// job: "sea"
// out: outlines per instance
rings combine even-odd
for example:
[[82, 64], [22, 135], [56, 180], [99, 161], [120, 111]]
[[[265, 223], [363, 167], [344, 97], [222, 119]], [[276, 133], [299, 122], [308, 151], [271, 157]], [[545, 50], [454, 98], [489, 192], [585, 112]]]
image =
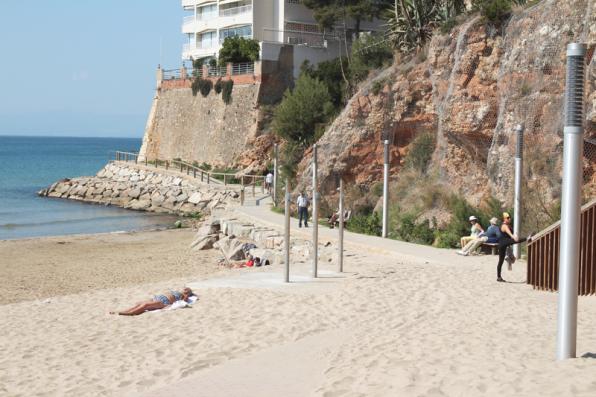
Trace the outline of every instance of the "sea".
[[115, 150], [136, 152], [140, 147], [142, 139], [132, 138], [101, 138], [0, 136], [0, 240], [48, 236], [156, 229], [169, 227], [173, 225], [175, 218], [167, 215], [133, 211], [114, 207], [53, 198], [39, 197], [36, 192], [60, 179], [94, 175], [112, 158]]

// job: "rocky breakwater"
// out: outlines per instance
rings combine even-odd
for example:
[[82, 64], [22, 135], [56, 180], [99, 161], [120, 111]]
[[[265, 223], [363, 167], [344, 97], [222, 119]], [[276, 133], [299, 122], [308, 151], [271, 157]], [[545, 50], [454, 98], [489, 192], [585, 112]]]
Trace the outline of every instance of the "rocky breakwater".
[[[260, 258], [263, 264], [277, 265], [284, 264], [284, 237], [279, 230], [237, 218], [208, 218], [199, 229], [191, 246], [191, 250], [219, 249], [225, 257], [224, 262], [245, 260], [249, 254], [256, 258]], [[294, 237], [290, 241], [291, 263], [303, 263], [312, 259], [312, 241]], [[337, 248], [333, 242], [323, 242], [319, 247], [319, 262], [328, 262], [337, 261]]]
[[130, 209], [154, 212], [178, 214], [209, 213], [216, 209], [224, 209], [230, 204], [239, 203], [239, 193], [232, 187], [213, 184], [207, 185], [185, 175], [174, 172], [133, 164], [113, 162], [108, 164], [94, 176], [60, 180], [37, 194], [41, 196], [76, 200], [107, 205], [113, 205]]

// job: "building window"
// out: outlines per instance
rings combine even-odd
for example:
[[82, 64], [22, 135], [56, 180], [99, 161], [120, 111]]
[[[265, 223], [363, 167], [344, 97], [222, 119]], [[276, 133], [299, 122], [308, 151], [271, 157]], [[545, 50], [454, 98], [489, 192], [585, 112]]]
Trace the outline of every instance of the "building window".
[[222, 42], [228, 37], [238, 36], [246, 38], [252, 38], [252, 25], [246, 25], [244, 26], [240, 26], [232, 28], [222, 29], [220, 30], [219, 35], [220, 42]]
[[301, 0], [287, 0], [287, 3], [292, 4], [301, 4]]
[[211, 19], [217, 17], [217, 5], [215, 4], [211, 4], [213, 5], [209, 5], [197, 8], [197, 19], [200, 20], [204, 20]]
[[215, 47], [217, 43], [216, 38], [216, 32], [214, 31], [209, 31], [211, 32], [206, 32], [198, 35], [197, 40], [197, 47], [203, 49]]

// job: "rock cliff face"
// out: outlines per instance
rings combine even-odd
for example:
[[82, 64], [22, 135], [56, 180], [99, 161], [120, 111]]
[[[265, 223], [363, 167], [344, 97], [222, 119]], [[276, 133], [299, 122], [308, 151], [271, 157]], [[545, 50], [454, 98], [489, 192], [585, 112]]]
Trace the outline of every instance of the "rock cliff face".
[[76, 200], [107, 205], [113, 205], [134, 210], [178, 214], [187, 214], [199, 212], [209, 214], [215, 208], [224, 208], [231, 203], [239, 204], [239, 194], [231, 187], [201, 184], [192, 178], [161, 170], [154, 170], [145, 166], [120, 163], [109, 163], [93, 177], [84, 177], [62, 180], [39, 192], [43, 196]]
[[[562, 154], [563, 96], [565, 81], [565, 53], [568, 42], [579, 41], [594, 45], [596, 41], [596, 14], [592, 0], [544, 0], [533, 6], [516, 10], [511, 19], [499, 29], [486, 24], [479, 16], [470, 16], [449, 34], [434, 37], [427, 50], [409, 59], [403, 60], [364, 83], [341, 114], [318, 142], [321, 192], [326, 199], [334, 200], [337, 174], [342, 174], [348, 185], [357, 186], [364, 195], [373, 184], [382, 180], [383, 138], [392, 141], [391, 175], [393, 180], [397, 179], [414, 136], [424, 133], [436, 135], [436, 147], [429, 169], [438, 174], [440, 183], [464, 195], [475, 205], [492, 195], [510, 205], [513, 193], [513, 170], [515, 150], [515, 124], [525, 125], [525, 177], [530, 189], [538, 190], [548, 202], [558, 196]], [[587, 91], [585, 177], [587, 195], [596, 195], [596, 147], [589, 140], [596, 138], [596, 67], [589, 52], [590, 63], [587, 68]], [[300, 165], [298, 190], [310, 186], [310, 152]], [[375, 95], [372, 88], [375, 83], [384, 87]]]
[[232, 102], [226, 106], [222, 98], [213, 91], [206, 97], [192, 95], [191, 89], [186, 87], [160, 90], [154, 100], [147, 123], [140, 155], [142, 160], [146, 157], [151, 160], [156, 158], [169, 160], [179, 158], [189, 162], [196, 161], [200, 163], [206, 162], [213, 165], [226, 166], [233, 164], [235, 160], [257, 137], [259, 117], [258, 99], [260, 84], [235, 85], [232, 94]]

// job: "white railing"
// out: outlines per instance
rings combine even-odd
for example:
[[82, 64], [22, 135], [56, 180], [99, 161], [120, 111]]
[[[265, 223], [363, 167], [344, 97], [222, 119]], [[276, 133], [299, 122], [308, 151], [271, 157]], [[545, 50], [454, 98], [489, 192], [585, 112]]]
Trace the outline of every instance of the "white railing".
[[245, 5], [247, 6], [243, 6], [225, 9], [220, 9], [219, 14], [220, 17], [227, 17], [245, 13], [253, 11], [252, 10], [252, 5]]
[[183, 24], [186, 25], [194, 22], [195, 20], [195, 16], [193, 15], [189, 15], [191, 16], [185, 16], [183, 19]]
[[232, 75], [254, 74], [254, 62], [247, 62], [243, 63], [237, 63], [232, 65]]
[[217, 44], [215, 43], [211, 43], [211, 45], [203, 45], [202, 42], [201, 42], [197, 44], [193, 43], [184, 43], [183, 46], [183, 50], [184, 52], [196, 50], [211, 50], [212, 48], [213, 52], [215, 52], [217, 48]]

